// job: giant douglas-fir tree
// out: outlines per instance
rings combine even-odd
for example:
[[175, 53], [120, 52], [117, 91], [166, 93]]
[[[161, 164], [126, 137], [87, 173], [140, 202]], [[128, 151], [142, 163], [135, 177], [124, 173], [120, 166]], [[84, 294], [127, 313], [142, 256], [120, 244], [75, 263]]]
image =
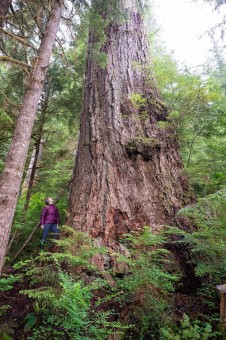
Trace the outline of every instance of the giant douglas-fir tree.
[[[188, 193], [188, 184], [178, 152], [176, 140], [172, 131], [160, 127], [158, 122], [166, 119], [168, 112], [161, 100], [154, 80], [150, 73], [150, 56], [143, 18], [136, 0], [124, 1], [116, 0], [112, 2], [104, 0], [92, 0], [92, 6], [94, 13], [106, 23], [104, 30], [105, 34], [105, 39], [99, 52], [107, 54], [107, 67], [101, 67], [96, 57], [96, 47], [99, 41], [98, 28], [91, 25], [89, 39], [84, 96], [84, 105], [81, 120], [80, 135], [70, 194], [70, 209], [67, 223], [91, 234], [96, 240], [98, 244], [107, 246], [111, 250], [124, 250], [123, 245], [119, 241], [123, 234], [137, 230], [145, 225], [149, 225], [156, 230], [162, 225], [172, 223], [177, 210], [192, 200]], [[125, 17], [120, 19], [110, 19], [113, 7]]]

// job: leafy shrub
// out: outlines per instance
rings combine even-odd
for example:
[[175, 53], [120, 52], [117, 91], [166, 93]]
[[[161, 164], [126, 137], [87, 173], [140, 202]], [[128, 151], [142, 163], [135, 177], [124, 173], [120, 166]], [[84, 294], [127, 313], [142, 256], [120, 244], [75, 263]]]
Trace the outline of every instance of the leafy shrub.
[[161, 334], [159, 339], [162, 340], [187, 340], [189, 339], [194, 340], [198, 339], [203, 340], [211, 339], [212, 338], [216, 338], [217, 333], [212, 331], [212, 327], [211, 324], [197, 320], [191, 322], [189, 317], [187, 316], [189, 315], [184, 314], [179, 326], [175, 326], [172, 328], [168, 327], [164, 328], [161, 329], [160, 334]]
[[13, 284], [18, 281], [21, 277], [18, 275], [8, 275], [10, 276], [3, 275], [2, 279], [1, 277], [0, 280], [0, 291], [7, 291], [12, 289], [13, 288]]
[[[197, 203], [182, 209], [177, 213], [179, 217], [185, 217], [191, 224], [195, 226], [193, 232], [188, 232], [170, 227], [168, 229], [168, 233], [179, 235], [178, 240], [173, 242], [179, 243], [186, 246], [190, 253], [192, 262], [195, 266], [195, 274], [200, 280], [201, 284], [197, 293], [202, 298], [202, 302], [205, 306], [205, 318], [211, 317], [210, 323], [214, 329], [219, 321], [219, 294], [216, 288], [216, 285], [225, 283], [226, 277], [225, 269], [226, 265], [226, 235], [225, 231], [226, 221], [226, 191], [225, 189], [198, 200]], [[213, 318], [213, 313], [217, 313], [218, 318], [217, 322]]]
[[139, 235], [134, 233], [127, 235], [123, 241], [129, 251], [128, 257], [118, 256], [118, 261], [124, 261], [129, 267], [129, 274], [116, 280], [122, 292], [121, 297], [122, 302], [126, 304], [130, 304], [132, 308], [133, 319], [135, 319], [135, 327], [139, 334], [139, 339], [143, 339], [147, 336], [158, 334], [159, 327], [169, 322], [171, 313], [171, 295], [174, 289], [174, 283], [179, 279], [179, 272], [173, 268], [173, 264], [169, 259], [169, 252], [163, 246], [166, 240], [163, 236], [154, 234], [149, 227], [144, 227], [143, 232]]
[[[46, 339], [47, 336], [54, 336], [54, 339], [60, 339], [64, 337], [72, 339], [105, 339], [106, 335], [112, 334], [112, 328], [121, 326], [118, 322], [108, 322], [109, 313], [94, 313], [91, 308], [91, 302], [94, 290], [102, 287], [105, 283], [98, 280], [93, 281], [90, 285], [86, 285], [80, 280], [75, 280], [68, 274], [60, 270], [59, 269], [58, 279], [52, 287], [44, 287], [22, 291], [22, 293], [29, 295], [29, 297], [36, 299], [43, 308], [41, 312], [41, 319], [38, 326], [33, 329], [32, 337], [28, 337], [28, 339]], [[37, 326], [37, 316], [30, 314], [26, 321], [28, 326]], [[30, 330], [28, 327], [26, 329]]]
[[192, 259], [196, 266], [195, 272], [197, 276], [202, 278], [207, 283], [209, 282], [213, 286], [222, 282], [226, 279], [225, 269], [226, 263], [226, 235], [225, 231], [226, 221], [226, 190], [221, 190], [202, 199], [199, 199], [198, 203], [180, 210], [179, 214], [189, 219], [197, 228], [194, 232], [188, 233], [181, 231], [177, 231], [184, 238], [179, 242], [186, 243], [189, 247], [192, 255]]
[[[74, 339], [104, 339], [109, 335], [113, 333], [114, 328], [123, 329], [120, 323], [116, 322], [111, 318], [113, 311], [105, 311], [100, 308], [97, 310], [93, 301], [93, 292], [108, 286], [107, 282], [103, 279], [97, 277], [98, 271], [90, 262], [91, 257], [97, 253], [98, 249], [92, 245], [91, 239], [86, 233], [77, 232], [70, 228], [64, 227], [64, 234], [65, 238], [56, 241], [62, 252], [57, 253], [41, 253], [34, 259], [16, 265], [16, 267], [24, 270], [24, 275], [30, 279], [30, 289], [20, 291], [36, 301], [39, 308], [26, 317], [25, 331], [32, 332], [32, 336], [28, 339], [46, 339], [46, 337], [57, 339], [67, 338]], [[80, 277], [80, 268], [93, 273], [89, 283], [85, 284]], [[73, 273], [66, 272], [66, 270], [71, 271]]]

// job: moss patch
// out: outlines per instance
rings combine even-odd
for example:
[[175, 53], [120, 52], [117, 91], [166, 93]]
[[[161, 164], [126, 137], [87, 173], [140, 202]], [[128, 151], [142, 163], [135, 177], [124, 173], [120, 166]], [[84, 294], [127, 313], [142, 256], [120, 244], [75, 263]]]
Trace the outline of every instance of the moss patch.
[[131, 157], [136, 157], [136, 155], [140, 154], [145, 161], [147, 161], [151, 159], [155, 151], [160, 149], [161, 145], [161, 143], [158, 139], [152, 138], [136, 137], [129, 140], [128, 141], [125, 145], [126, 150], [128, 155]]

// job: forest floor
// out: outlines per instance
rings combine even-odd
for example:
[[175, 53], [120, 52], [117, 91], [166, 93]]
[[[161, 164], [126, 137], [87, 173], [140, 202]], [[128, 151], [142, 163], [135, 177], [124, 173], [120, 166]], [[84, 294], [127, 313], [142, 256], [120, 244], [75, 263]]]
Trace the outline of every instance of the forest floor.
[[[29, 334], [25, 337], [24, 334], [24, 327], [26, 322], [26, 318], [28, 314], [33, 312], [34, 309], [33, 306], [34, 301], [24, 294], [20, 293], [20, 291], [29, 288], [29, 283], [25, 281], [19, 281], [14, 283], [13, 288], [7, 291], [0, 292], [0, 334], [10, 334], [14, 340], [21, 340], [26, 339]], [[13, 275], [18, 274], [12, 267], [8, 267], [4, 270], [4, 274], [9, 275]], [[4, 309], [6, 311], [3, 313]]]
[[[0, 334], [2, 333], [10, 334], [14, 340], [22, 340], [26, 339], [31, 335], [32, 331], [25, 331], [25, 326], [27, 322], [27, 317], [33, 313], [34, 313], [34, 300], [30, 298], [26, 295], [21, 293], [22, 289], [23, 290], [29, 289], [29, 282], [24, 280], [22, 281], [15, 282], [12, 289], [4, 292], [0, 292]], [[196, 295], [190, 295], [179, 293], [174, 294], [173, 318], [175, 322], [179, 322], [182, 318], [184, 314], [188, 314], [191, 320], [195, 320], [199, 316], [206, 313], [206, 309], [203, 303], [201, 298]], [[18, 274], [18, 271], [16, 271], [11, 267], [5, 268], [4, 274], [13, 275]], [[5, 307], [3, 306], [7, 306], [7, 310], [3, 313], [1, 313]]]
[[[10, 334], [13, 340], [23, 340], [32, 335], [32, 330], [26, 327], [30, 316], [30, 320], [32, 320], [32, 315], [36, 315], [34, 308], [35, 300], [20, 292], [31, 288], [29, 281], [19, 270], [15, 270], [12, 266], [6, 266], [3, 274], [8, 275], [16, 276], [21, 274], [22, 279], [15, 282], [12, 289], [5, 291], [0, 291], [0, 334]], [[220, 313], [220, 311], [215, 309], [213, 310], [205, 305], [203, 299], [194, 292], [187, 292], [179, 291], [172, 294], [173, 301], [172, 316], [175, 323], [177, 323], [182, 319], [184, 314], [189, 315], [190, 320], [194, 320], [198, 319], [202, 321], [206, 321], [205, 316], [213, 314]], [[56, 252], [60, 250], [54, 245], [47, 250], [52, 252]], [[34, 326], [40, 322], [38, 315], [34, 321]], [[117, 310], [117, 306], [112, 301], [116, 310]], [[120, 307], [118, 311], [119, 313], [122, 311]], [[106, 309], [110, 306], [105, 306]], [[132, 306], [125, 307], [131, 308]], [[203, 314], [203, 320], [201, 319]]]

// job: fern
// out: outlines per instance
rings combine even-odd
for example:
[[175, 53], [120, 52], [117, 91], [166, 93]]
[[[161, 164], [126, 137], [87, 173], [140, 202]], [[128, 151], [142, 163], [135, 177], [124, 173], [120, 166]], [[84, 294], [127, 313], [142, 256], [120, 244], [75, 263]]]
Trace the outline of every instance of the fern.
[[118, 286], [124, 293], [115, 298], [127, 305], [128, 303], [132, 304], [136, 321], [136, 326], [139, 330], [140, 339], [142, 339], [158, 333], [158, 328], [170, 321], [171, 294], [174, 290], [174, 283], [178, 280], [180, 276], [178, 271], [175, 267], [174, 263], [169, 260], [169, 252], [163, 248], [166, 240], [166, 236], [153, 234], [151, 228], [146, 226], [140, 235], [135, 233], [127, 235], [123, 241], [129, 251], [129, 255], [125, 257], [121, 255], [117, 256], [118, 261], [127, 264], [129, 268], [129, 274], [120, 279], [116, 278]]
[[184, 314], [179, 326], [175, 326], [174, 328], [166, 327], [168, 328], [162, 328], [161, 331], [160, 340], [174, 340], [189, 339], [193, 340], [198, 339], [204, 340], [211, 339], [216, 339], [216, 336], [219, 335], [219, 332], [213, 332], [211, 324], [197, 320], [191, 322], [189, 316], [185, 314]]
[[21, 279], [21, 276], [19, 275], [11, 275], [7, 276], [3, 275], [6, 277], [2, 277], [0, 280], [0, 291], [7, 291], [12, 289], [13, 288], [13, 284]]
[[31, 298], [37, 299], [37, 300], [42, 302], [44, 304], [48, 305], [57, 298], [55, 289], [54, 288], [42, 286], [43, 287], [27, 290], [21, 290], [20, 292], [21, 294], [25, 294], [29, 296]]
[[212, 281], [212, 285], [218, 284], [226, 279], [225, 271], [226, 261], [226, 250], [225, 246], [226, 242], [226, 235], [225, 231], [226, 219], [226, 190], [222, 190], [214, 194], [210, 195], [203, 199], [199, 199], [198, 203], [180, 210], [179, 214], [189, 219], [197, 226], [197, 230], [192, 233], [179, 232], [174, 229], [174, 232], [184, 236], [179, 242], [189, 245], [192, 256], [193, 263], [196, 264], [196, 275]]

